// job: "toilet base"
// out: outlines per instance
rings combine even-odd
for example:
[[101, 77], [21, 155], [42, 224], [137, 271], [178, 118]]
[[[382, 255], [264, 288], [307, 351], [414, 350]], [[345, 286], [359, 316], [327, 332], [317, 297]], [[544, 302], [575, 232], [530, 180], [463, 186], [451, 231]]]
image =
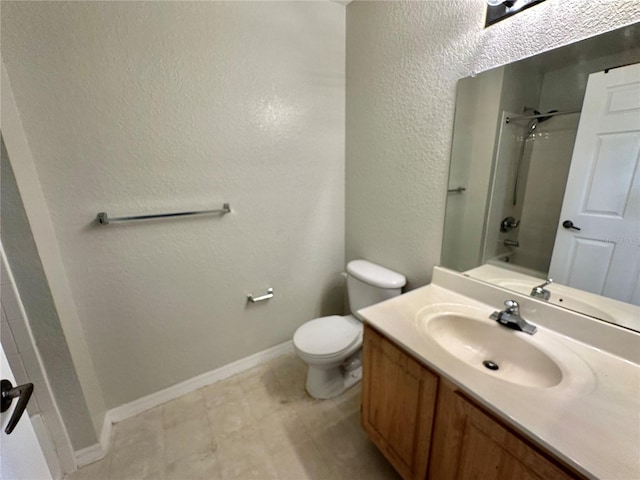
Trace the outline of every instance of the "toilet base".
[[328, 399], [336, 397], [340, 395], [360, 381], [362, 377], [361, 350], [350, 357], [342, 364], [336, 367], [326, 368], [321, 368], [314, 366], [309, 366], [306, 381], [306, 390], [312, 398], [323, 399]]

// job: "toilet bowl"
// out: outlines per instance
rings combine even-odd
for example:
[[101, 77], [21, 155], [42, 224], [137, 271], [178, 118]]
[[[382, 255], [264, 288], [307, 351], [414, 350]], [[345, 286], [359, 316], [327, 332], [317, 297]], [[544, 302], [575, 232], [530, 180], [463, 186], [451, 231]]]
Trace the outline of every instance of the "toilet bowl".
[[400, 294], [406, 280], [402, 275], [364, 260], [354, 260], [347, 265], [347, 286], [350, 307], [353, 314], [342, 316], [333, 315], [318, 318], [308, 321], [297, 329], [293, 338], [293, 343], [296, 353], [308, 366], [306, 390], [313, 398], [328, 399], [339, 395], [360, 381], [362, 376], [361, 352], [363, 332], [362, 320], [356, 312], [360, 309]]
[[352, 315], [345, 316], [330, 316], [317, 318], [304, 324], [295, 332], [293, 342], [296, 353], [308, 366], [308, 370], [306, 382], [306, 390], [313, 398], [326, 399], [339, 395], [351, 386], [361, 379], [361, 362], [354, 366], [355, 359], [350, 358], [355, 354], [359, 355], [362, 347], [363, 324]]

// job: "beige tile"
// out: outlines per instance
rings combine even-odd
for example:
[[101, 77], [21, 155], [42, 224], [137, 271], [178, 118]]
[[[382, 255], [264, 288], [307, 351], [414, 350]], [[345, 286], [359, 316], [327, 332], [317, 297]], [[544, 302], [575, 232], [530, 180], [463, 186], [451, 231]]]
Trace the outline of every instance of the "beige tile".
[[307, 365], [294, 354], [294, 353], [279, 357], [267, 364], [278, 380], [283, 381], [299, 383], [300, 381], [304, 386], [304, 380], [306, 379]]
[[365, 433], [361, 429], [357, 429], [345, 421], [344, 420], [313, 432], [313, 439], [321, 453], [335, 465], [341, 467], [349, 467], [365, 451], [368, 440]]
[[254, 368], [233, 377], [238, 383], [244, 392], [247, 393], [256, 388], [270, 388], [270, 386], [275, 384], [276, 378], [274, 374], [267, 363]]
[[249, 404], [245, 398], [237, 401], [227, 403], [208, 409], [208, 417], [212, 433], [216, 439], [220, 439], [243, 430], [253, 428], [254, 424], [254, 418], [251, 414]]
[[162, 441], [158, 442], [149, 440], [144, 440], [132, 444], [125, 448], [113, 451], [108, 474], [111, 479], [125, 480], [133, 479], [138, 480], [143, 480], [157, 478], [161, 478], [164, 468], [164, 445]]
[[298, 405], [313, 401], [306, 391], [305, 385], [306, 379], [306, 375], [298, 379], [293, 378], [287, 379], [278, 379], [278, 381], [281, 385], [280, 393], [281, 397], [281, 401], [287, 408], [292, 407], [295, 409]]
[[283, 449], [287, 449], [291, 447], [311, 440], [312, 437], [304, 422], [302, 422], [295, 412], [283, 411], [270, 417], [264, 421], [257, 425], [258, 430], [262, 440], [266, 447], [268, 452], [273, 455]]
[[223, 479], [221, 470], [220, 461], [214, 450], [195, 454], [179, 460], [167, 466], [162, 480], [214, 480]]
[[165, 430], [165, 457], [166, 465], [170, 465], [184, 458], [214, 450], [216, 445], [206, 414], [201, 416], [188, 419], [176, 424]]
[[337, 417], [337, 410], [334, 405], [327, 404], [327, 401], [315, 400], [311, 400], [311, 401], [298, 405], [295, 410], [300, 419], [306, 426], [309, 431], [316, 432], [325, 429], [339, 421]]
[[194, 392], [167, 403], [163, 405], [163, 419], [165, 428], [171, 428], [187, 420], [195, 418], [204, 418], [206, 415], [206, 410], [204, 398], [202, 390], [198, 390]]
[[288, 408], [288, 403], [284, 394], [281, 390], [279, 385], [268, 388], [264, 386], [257, 387], [246, 393], [246, 400], [249, 406], [251, 414], [256, 422], [260, 423], [271, 416], [280, 413]]
[[205, 401], [205, 405], [208, 409], [228, 403], [238, 401], [244, 398], [245, 394], [235, 378], [229, 378], [201, 389]]
[[278, 478], [282, 480], [309, 480], [332, 479], [336, 475], [331, 464], [320, 452], [312, 440], [307, 440], [281, 449], [272, 456], [274, 466]]
[[261, 480], [278, 479], [272, 460], [263, 442], [257, 429], [244, 430], [241, 434], [232, 435], [227, 437], [219, 443], [218, 450], [220, 461], [222, 477], [226, 480], [246, 480], [257, 479]]
[[309, 430], [315, 431], [323, 429], [347, 418], [359, 417], [360, 407], [360, 394], [359, 389], [353, 390], [357, 387], [354, 387], [339, 397], [327, 400], [313, 400], [298, 404], [295, 407], [296, 411], [302, 420], [306, 423]]
[[241, 383], [242, 388], [246, 391], [246, 397], [256, 421], [260, 422], [264, 419], [284, 411], [288, 411], [300, 404], [307, 402], [310, 400], [304, 389], [304, 381], [294, 378], [278, 378], [273, 371], [262, 371], [259, 376], [254, 376], [248, 379], [248, 385]]
[[333, 480], [401, 480], [400, 476], [377, 448], [373, 444], [369, 442], [366, 447], [351, 463], [336, 470], [336, 476]]
[[268, 363], [264, 363], [244, 371], [237, 374], [230, 378], [234, 379], [240, 384], [246, 383], [247, 381], [256, 377], [260, 377], [264, 372], [270, 370]]
[[305, 391], [306, 366], [294, 354], [283, 356], [237, 376], [224, 380], [115, 425], [112, 452], [102, 463], [74, 473], [69, 480], [104, 480], [149, 479], [160, 480], [221, 479], [337, 480], [342, 479], [395, 480], [399, 478], [393, 469], [370, 441], [360, 426], [360, 387], [356, 386], [337, 398], [322, 401], [310, 398]]
[[252, 376], [240, 383], [240, 386], [245, 393], [249, 394], [255, 390], [264, 390], [275, 396], [279, 394], [282, 388], [282, 386], [270, 368], [260, 370], [258, 375]]
[[128, 447], [136, 443], [143, 441], [152, 441], [161, 442], [164, 435], [163, 422], [163, 414], [162, 407], [157, 407], [147, 411], [118, 423], [113, 426], [112, 449], [115, 450]]
[[66, 477], [66, 480], [109, 480], [109, 468], [110, 456], [98, 461], [83, 467]]

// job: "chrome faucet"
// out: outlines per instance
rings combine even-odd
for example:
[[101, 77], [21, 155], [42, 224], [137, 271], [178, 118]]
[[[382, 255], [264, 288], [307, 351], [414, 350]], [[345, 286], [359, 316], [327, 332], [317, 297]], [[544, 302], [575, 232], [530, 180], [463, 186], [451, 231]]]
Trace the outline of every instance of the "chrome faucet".
[[533, 288], [530, 294], [530, 296], [541, 299], [545, 300], [549, 300], [551, 293], [543, 287], [545, 287], [553, 283], [553, 279], [549, 278], [542, 284]]
[[537, 330], [536, 326], [529, 323], [520, 316], [519, 306], [518, 302], [511, 300], [504, 301], [505, 310], [493, 312], [489, 318], [498, 321], [501, 325], [533, 335]]

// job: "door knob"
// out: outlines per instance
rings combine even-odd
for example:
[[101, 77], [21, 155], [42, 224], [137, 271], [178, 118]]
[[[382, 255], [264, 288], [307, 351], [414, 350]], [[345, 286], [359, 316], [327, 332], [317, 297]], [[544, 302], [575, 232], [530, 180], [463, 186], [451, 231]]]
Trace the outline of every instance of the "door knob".
[[0, 411], [5, 412], [10, 406], [14, 398], [18, 398], [18, 402], [5, 429], [5, 433], [9, 435], [13, 431], [25, 410], [34, 388], [33, 383], [29, 383], [14, 387], [8, 379], [2, 379], [0, 383], [0, 389], [1, 393], [0, 398]]
[[565, 220], [562, 224], [563, 227], [567, 229], [573, 229], [579, 231], [582, 229], [580, 228], [575, 226], [571, 220]]

